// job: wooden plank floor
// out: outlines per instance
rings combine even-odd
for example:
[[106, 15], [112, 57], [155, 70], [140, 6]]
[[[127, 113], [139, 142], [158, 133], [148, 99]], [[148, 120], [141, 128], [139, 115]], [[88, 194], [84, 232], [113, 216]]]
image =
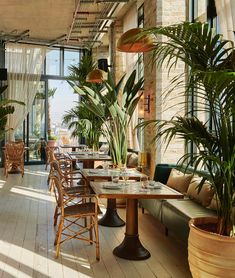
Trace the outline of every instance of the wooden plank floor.
[[[151, 257], [144, 261], [131, 261], [125, 260], [115, 257], [112, 253], [113, 248], [122, 241], [125, 227], [117, 228], [99, 227], [100, 234], [101, 254], [101, 259], [99, 263], [95, 259], [95, 247], [76, 240], [69, 241], [62, 246], [62, 253], [59, 259], [55, 259], [55, 252], [53, 244], [55, 233], [52, 220], [55, 206], [54, 197], [48, 193], [47, 181], [47, 173], [44, 169], [44, 166], [25, 166], [25, 175], [23, 180], [19, 174], [10, 174], [7, 180], [4, 178], [2, 168], [0, 171], [0, 277], [53, 277], [57, 278], [62, 277], [70, 278], [77, 277], [95, 277], [99, 278], [112, 277], [128, 277], [133, 278], [140, 277], [149, 278], [153, 277], [166, 278], [170, 277], [179, 278], [184, 278], [191, 277], [188, 267], [186, 247], [171, 236], [165, 238], [163, 230], [155, 219], [147, 214], [139, 213], [139, 231], [142, 243], [151, 252]], [[119, 213], [125, 220], [125, 209], [119, 209]]]

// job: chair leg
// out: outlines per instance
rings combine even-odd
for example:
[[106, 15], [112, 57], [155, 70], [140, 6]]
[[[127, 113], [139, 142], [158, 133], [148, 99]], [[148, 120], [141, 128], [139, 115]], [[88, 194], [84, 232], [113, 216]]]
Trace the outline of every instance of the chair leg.
[[49, 190], [51, 194], [54, 190], [54, 184], [53, 180], [50, 179], [49, 186]]
[[58, 225], [57, 224], [58, 214], [58, 207], [56, 206], [54, 214], [54, 226]]
[[100, 258], [100, 252], [99, 239], [98, 224], [98, 220], [97, 216], [93, 218], [95, 219], [93, 220], [95, 225], [94, 227], [95, 231], [96, 247], [96, 260], [98, 260], [99, 262]]
[[144, 214], [144, 208], [142, 208], [142, 214]]
[[64, 222], [65, 221], [61, 220], [57, 231], [55, 240], [54, 245], [56, 245], [56, 258], [58, 258], [60, 250], [60, 246], [61, 236], [62, 231]]
[[92, 229], [93, 223], [92, 216], [90, 216], [90, 227], [89, 231], [90, 235], [90, 241], [91, 239], [90, 243], [92, 246], [93, 242], [93, 230], [92, 232], [93, 227]]

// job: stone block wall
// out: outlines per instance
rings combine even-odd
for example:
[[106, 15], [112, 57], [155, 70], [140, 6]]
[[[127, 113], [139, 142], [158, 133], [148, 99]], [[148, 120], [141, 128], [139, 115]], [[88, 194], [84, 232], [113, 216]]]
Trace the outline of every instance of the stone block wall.
[[[184, 100], [179, 95], [179, 91], [175, 90], [166, 100], [164, 93], [169, 85], [172, 77], [183, 72], [184, 70], [184, 65], [179, 65], [169, 74], [165, 66], [157, 67], [153, 62], [153, 57], [149, 54], [145, 54], [144, 59], [145, 81], [144, 91], [145, 97], [150, 94], [150, 113], [145, 112], [145, 119], [169, 119], [176, 114], [182, 113], [184, 108], [183, 106], [178, 104]], [[145, 0], [144, 7], [145, 27], [164, 26], [181, 22], [186, 19], [186, 15], [185, 0], [171, 1], [173, 0]], [[144, 142], [145, 148], [149, 155], [149, 163], [150, 175], [153, 175], [156, 163], [176, 163], [177, 161], [184, 152], [184, 142], [177, 140], [172, 141], [166, 151], [166, 145], [162, 140], [156, 144], [150, 144], [152, 138], [155, 134], [155, 130], [152, 128], [147, 128], [145, 132]], [[166, 38], [159, 37], [158, 40], [163, 40]]]

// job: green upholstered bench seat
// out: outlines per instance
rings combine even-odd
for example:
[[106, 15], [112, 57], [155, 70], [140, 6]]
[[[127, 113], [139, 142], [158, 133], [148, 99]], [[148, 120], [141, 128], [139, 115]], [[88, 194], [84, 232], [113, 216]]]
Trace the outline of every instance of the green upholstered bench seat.
[[[195, 217], [212, 216], [216, 215], [216, 212], [210, 209], [204, 207], [198, 203], [192, 200], [185, 196], [185, 199], [175, 200], [169, 200], [147, 199], [143, 199], [139, 200], [140, 206], [148, 211], [152, 215], [160, 221], [165, 227], [167, 231], [176, 235], [176, 237], [182, 240], [186, 243], [188, 238], [189, 230], [188, 223], [190, 219]], [[166, 184], [171, 171], [171, 169], [175, 167], [175, 165], [163, 164], [157, 164], [154, 176], [154, 180], [159, 181]]]

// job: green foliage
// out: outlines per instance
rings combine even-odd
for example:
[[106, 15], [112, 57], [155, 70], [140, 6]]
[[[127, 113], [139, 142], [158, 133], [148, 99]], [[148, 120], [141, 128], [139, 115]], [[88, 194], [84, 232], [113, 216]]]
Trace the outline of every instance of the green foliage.
[[[195, 23], [184, 23], [176, 25], [145, 30], [156, 35], [162, 34], [168, 38], [165, 42], [157, 42], [153, 55], [154, 59], [160, 67], [165, 62], [170, 72], [179, 62], [184, 62], [189, 69], [187, 78], [184, 76], [175, 76], [171, 81], [171, 86], [166, 94], [169, 95], [176, 88], [182, 88], [181, 94], [186, 98], [185, 107], [191, 107], [190, 102], [193, 98], [193, 110], [187, 110], [184, 116], [176, 116], [169, 120], [153, 120], [145, 122], [138, 127], [144, 127], [152, 125], [156, 128], [156, 135], [154, 140], [158, 140], [162, 139], [168, 145], [173, 138], [177, 137], [185, 140], [186, 143], [193, 142], [197, 150], [192, 154], [185, 154], [180, 160], [180, 164], [186, 164], [186, 168], [192, 165], [196, 173], [205, 168], [208, 174], [204, 176], [211, 182], [217, 196], [219, 205], [218, 210], [219, 221], [218, 222], [218, 233], [226, 235], [234, 235], [234, 222], [233, 211], [235, 204], [235, 75], [234, 68], [235, 50], [231, 41], [221, 41], [221, 35], [214, 35], [212, 31], [207, 24]], [[204, 114], [208, 120], [201, 121], [196, 115], [202, 113]]]
[[[80, 87], [76, 86], [76, 84], [72, 82], [68, 82], [80, 96], [86, 101], [86, 105], [90, 112], [91, 112], [103, 122], [103, 132], [109, 144], [111, 154], [114, 164], [119, 165], [126, 164], [127, 156], [127, 128], [134, 111], [142, 94], [139, 91], [143, 83], [143, 78], [136, 83], [135, 84], [136, 71], [133, 71], [124, 85], [123, 84], [124, 80], [124, 75], [116, 85], [110, 73], [108, 75], [108, 80], [104, 84], [106, 90], [101, 92], [100, 90], [90, 88], [86, 86]], [[122, 84], [124, 88], [121, 90]]]
[[4, 99], [2, 96], [2, 95], [7, 88], [6, 84], [5, 86], [0, 86], [0, 97], [1, 95], [0, 104], [0, 140], [2, 140], [3, 139], [5, 134], [9, 129], [6, 129], [7, 117], [9, 114], [13, 114], [15, 110], [14, 106], [12, 105], [13, 103], [23, 105], [25, 104], [22, 102], [9, 99]]
[[90, 54], [91, 53], [87, 53], [83, 55], [78, 65], [72, 65], [68, 67], [70, 73], [68, 77], [68, 80], [72, 81], [78, 86], [85, 86], [93, 88], [96, 90], [100, 90], [103, 86], [102, 84], [96, 84], [88, 82], [86, 82], [86, 78], [88, 74], [88, 73], [97, 68], [97, 67], [96, 63], [93, 62], [92, 57]]
[[83, 136], [86, 140], [86, 144], [91, 148], [95, 150], [99, 150], [99, 139], [102, 133], [102, 127], [103, 121], [88, 109], [88, 104], [84, 101], [82, 102], [77, 103], [77, 105], [66, 113], [63, 118], [63, 123], [67, 125], [70, 130], [72, 130], [72, 136], [75, 137]]
[[57, 136], [52, 135], [48, 135], [48, 140], [57, 140]]

